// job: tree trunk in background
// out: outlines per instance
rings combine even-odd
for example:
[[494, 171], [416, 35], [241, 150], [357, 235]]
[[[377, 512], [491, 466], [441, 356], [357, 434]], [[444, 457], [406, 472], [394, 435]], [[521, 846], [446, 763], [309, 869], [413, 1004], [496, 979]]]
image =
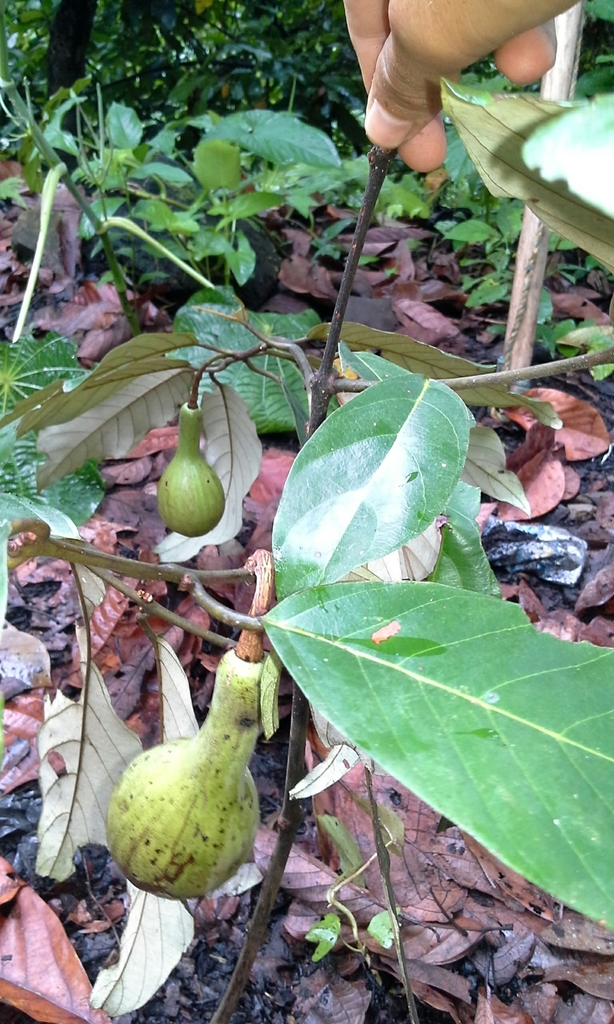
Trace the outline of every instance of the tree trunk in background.
[[47, 63], [48, 96], [52, 96], [60, 87], [70, 87], [78, 79], [85, 76], [86, 54], [90, 39], [98, 0], [61, 0], [51, 27]]

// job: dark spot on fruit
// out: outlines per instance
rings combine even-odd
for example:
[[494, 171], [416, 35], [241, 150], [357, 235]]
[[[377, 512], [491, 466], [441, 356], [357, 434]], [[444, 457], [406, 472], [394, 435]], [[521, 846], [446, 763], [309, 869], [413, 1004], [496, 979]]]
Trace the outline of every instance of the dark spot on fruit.
[[223, 739], [225, 740], [229, 740], [230, 738], [230, 734], [224, 734]]
[[239, 723], [242, 728], [249, 729], [253, 727], [256, 724], [254, 719], [249, 717], [242, 717], [239, 721]]
[[148, 846], [150, 845], [150, 839], [146, 839], [145, 841], [145, 845]]
[[201, 838], [203, 842], [208, 842], [209, 840], [209, 836], [201, 833]]

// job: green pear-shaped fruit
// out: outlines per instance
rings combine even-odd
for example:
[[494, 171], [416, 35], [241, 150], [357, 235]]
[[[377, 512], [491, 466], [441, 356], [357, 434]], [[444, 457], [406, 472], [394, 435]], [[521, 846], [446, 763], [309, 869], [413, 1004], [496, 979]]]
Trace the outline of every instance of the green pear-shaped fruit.
[[185, 536], [194, 537], [206, 534], [218, 524], [224, 512], [225, 502], [223, 487], [217, 475], [200, 453], [200, 442], [202, 427], [202, 414], [199, 408], [192, 409], [185, 403], [180, 409], [178, 447], [175, 455], [164, 472], [159, 482], [157, 496], [159, 513], [165, 524], [171, 529]]
[[218, 667], [213, 699], [204, 725], [195, 737], [166, 742], [139, 755], [127, 768], [111, 794], [107, 817], [107, 843], [112, 856], [127, 878], [140, 888], [159, 895], [179, 899], [197, 897], [214, 890], [234, 874], [250, 855], [259, 821], [258, 797], [248, 766], [258, 734], [259, 686], [262, 665], [241, 661], [232, 650], [224, 655]]

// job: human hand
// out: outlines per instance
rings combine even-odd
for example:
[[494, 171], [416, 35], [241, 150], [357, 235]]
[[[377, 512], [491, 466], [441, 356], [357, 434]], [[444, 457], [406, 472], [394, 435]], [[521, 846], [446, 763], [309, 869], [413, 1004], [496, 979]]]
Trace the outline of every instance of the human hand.
[[415, 170], [428, 171], [440, 165], [445, 155], [445, 134], [441, 118], [440, 77], [457, 80], [463, 68], [494, 51], [496, 64], [500, 71], [518, 85], [526, 85], [538, 79], [553, 65], [556, 54], [556, 41], [551, 18], [572, 6], [570, 0], [509, 0], [344, 0], [349, 32], [358, 57], [365, 86], [369, 92], [365, 129], [371, 141], [383, 148], [397, 148], [402, 159]]

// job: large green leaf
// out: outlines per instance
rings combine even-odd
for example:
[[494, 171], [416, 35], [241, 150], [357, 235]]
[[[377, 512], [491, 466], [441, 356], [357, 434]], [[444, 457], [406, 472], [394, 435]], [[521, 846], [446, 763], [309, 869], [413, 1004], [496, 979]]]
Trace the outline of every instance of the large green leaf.
[[461, 138], [480, 173], [485, 184], [493, 195], [520, 198], [553, 230], [595, 256], [607, 267], [614, 272], [614, 247], [612, 223], [609, 218], [573, 194], [563, 181], [546, 182], [537, 171], [530, 170], [523, 158], [523, 146], [535, 130], [559, 116], [572, 105], [542, 100], [528, 94], [497, 98], [489, 93], [443, 82], [442, 100], [445, 113], [452, 118]]
[[206, 139], [221, 138], [236, 142], [243, 150], [257, 155], [277, 166], [305, 164], [315, 167], [340, 167], [341, 161], [333, 142], [322, 131], [302, 122], [291, 114], [263, 109], [255, 109], [230, 115], [222, 120], [207, 132]]
[[[519, 607], [485, 596], [428, 583], [412, 584], [349, 583], [315, 589], [286, 599], [265, 617], [266, 630], [282, 659], [312, 703], [339, 730], [421, 798], [468, 831], [511, 867], [576, 909], [614, 926], [614, 726], [614, 650], [560, 641], [535, 631]], [[392, 624], [390, 639], [374, 643], [374, 632]]]
[[489, 563], [481, 543], [480, 533], [476, 520], [480, 507], [480, 490], [459, 480], [444, 510], [446, 521], [442, 526], [442, 542], [436, 566], [429, 578], [433, 582], [500, 597], [500, 588]]
[[530, 168], [537, 168], [544, 179], [548, 181], [565, 180], [572, 192], [610, 217], [614, 217], [614, 197], [612, 185], [614, 178], [614, 95], [595, 96], [591, 103], [570, 111], [538, 128], [524, 145], [523, 156], [526, 163]]
[[471, 416], [456, 395], [444, 386], [413, 374], [377, 383], [329, 416], [298, 454], [285, 485], [274, 526], [273, 539], [278, 594], [284, 596], [296, 590], [339, 579], [359, 565], [384, 556], [418, 535], [441, 513], [459, 477], [466, 456]]
[[[418, 373], [436, 379], [452, 378], [491, 373], [497, 368], [493, 365], [479, 364], [442, 351], [431, 345], [417, 341], [405, 335], [380, 330], [351, 322], [344, 322], [341, 329], [341, 339], [352, 352], [362, 353], [369, 349], [379, 349], [383, 358], [413, 373]], [[309, 331], [309, 338], [323, 340], [327, 338], [330, 324], [319, 324]], [[348, 364], [360, 372], [355, 362], [348, 358]], [[365, 375], [360, 373], [366, 379], [373, 379]]]

